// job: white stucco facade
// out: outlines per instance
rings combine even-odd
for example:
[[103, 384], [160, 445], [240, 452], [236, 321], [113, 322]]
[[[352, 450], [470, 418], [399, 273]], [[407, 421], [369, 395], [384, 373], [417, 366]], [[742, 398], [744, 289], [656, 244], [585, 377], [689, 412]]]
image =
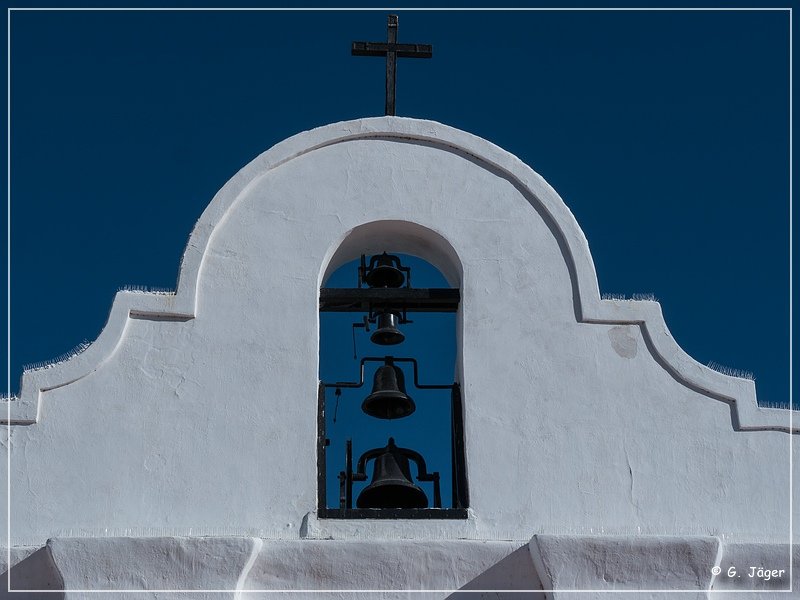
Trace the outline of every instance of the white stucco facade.
[[[331, 125], [289, 138], [249, 163], [220, 190], [197, 223], [185, 253], [175, 294], [119, 292], [101, 336], [85, 351], [65, 362], [24, 374], [20, 397], [8, 403], [10, 434], [2, 449], [10, 454], [9, 539], [12, 586], [30, 589], [227, 590], [230, 597], [249, 589], [535, 589], [552, 598], [587, 597], [573, 590], [695, 590], [698, 598], [727, 589], [787, 589], [791, 515], [800, 520], [796, 502], [791, 508], [791, 411], [758, 408], [753, 382], [712, 371], [684, 353], [670, 335], [657, 302], [601, 300], [588, 244], [566, 204], [542, 178], [509, 153], [475, 136], [432, 122], [386, 116]], [[469, 517], [463, 520], [348, 521], [318, 518], [316, 447], [320, 287], [329, 273], [349, 259], [386, 250], [417, 255], [437, 266], [460, 292], [457, 375], [463, 394]], [[787, 570], [769, 581], [712, 576], [712, 567], [750, 566]]]

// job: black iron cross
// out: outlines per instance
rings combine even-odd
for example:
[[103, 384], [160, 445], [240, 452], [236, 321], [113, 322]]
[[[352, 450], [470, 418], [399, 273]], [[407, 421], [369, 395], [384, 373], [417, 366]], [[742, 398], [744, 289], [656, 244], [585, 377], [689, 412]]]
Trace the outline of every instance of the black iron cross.
[[432, 46], [427, 44], [397, 44], [398, 15], [388, 15], [388, 38], [387, 43], [377, 42], [353, 42], [351, 52], [352, 56], [386, 56], [386, 95], [385, 114], [395, 116], [396, 62], [396, 57], [421, 58], [432, 58]]

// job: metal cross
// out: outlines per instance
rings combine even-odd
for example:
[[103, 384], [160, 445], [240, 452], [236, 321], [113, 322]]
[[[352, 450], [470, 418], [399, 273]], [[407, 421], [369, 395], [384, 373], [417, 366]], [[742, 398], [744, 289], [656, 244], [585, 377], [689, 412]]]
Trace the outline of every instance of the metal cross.
[[386, 95], [385, 114], [395, 116], [396, 57], [421, 58], [432, 58], [432, 46], [427, 44], [397, 44], [398, 15], [388, 15], [388, 35], [387, 43], [377, 42], [352, 42], [351, 56], [386, 56]]

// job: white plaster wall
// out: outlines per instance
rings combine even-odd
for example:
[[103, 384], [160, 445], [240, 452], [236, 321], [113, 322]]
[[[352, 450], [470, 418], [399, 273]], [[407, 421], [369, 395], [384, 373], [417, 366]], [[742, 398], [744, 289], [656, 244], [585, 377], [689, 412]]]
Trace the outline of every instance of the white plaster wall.
[[[27, 375], [11, 421], [36, 423], [13, 427], [11, 461], [11, 545], [36, 544], [55, 536], [250, 535], [267, 538], [295, 538], [310, 530], [321, 537], [469, 537], [475, 539], [529, 539], [533, 533], [725, 535], [728, 539], [785, 541], [789, 534], [789, 447], [788, 412], [757, 409], [752, 383], [712, 373], [685, 356], [669, 337], [656, 303], [601, 302], [585, 240], [558, 196], [535, 173], [495, 146], [435, 123], [385, 117], [338, 125], [300, 136], [254, 161], [225, 186], [199, 222], [184, 259], [176, 296], [120, 295], [100, 341], [70, 364]], [[462, 290], [460, 347], [471, 514], [469, 522], [377, 522], [353, 524], [315, 519], [318, 332], [317, 294], [325, 270], [345, 257], [335, 251], [353, 229], [375, 221], [411, 221], [414, 236], [430, 229], [428, 243]], [[734, 425], [771, 430], [735, 431]]]

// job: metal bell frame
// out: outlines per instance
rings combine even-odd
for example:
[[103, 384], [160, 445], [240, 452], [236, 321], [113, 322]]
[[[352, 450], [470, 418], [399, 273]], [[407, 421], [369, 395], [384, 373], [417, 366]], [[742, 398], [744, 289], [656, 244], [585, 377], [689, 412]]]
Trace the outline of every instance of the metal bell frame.
[[420, 384], [418, 377], [418, 363], [416, 359], [403, 357], [395, 357], [387, 355], [382, 357], [365, 357], [360, 360], [360, 377], [358, 382], [345, 382], [325, 383], [321, 384], [326, 388], [361, 388], [365, 382], [365, 364], [368, 362], [379, 362], [385, 365], [404, 362], [413, 364], [413, 377], [414, 387], [421, 389], [453, 389], [456, 384]]
[[[412, 358], [386, 357], [364, 357], [360, 364], [360, 377], [358, 382], [320, 383], [318, 401], [318, 436], [317, 445], [318, 491], [318, 516], [326, 518], [467, 518], [466, 508], [469, 504], [464, 451], [464, 428], [460, 387], [458, 383], [447, 385], [427, 385], [419, 383], [417, 361]], [[364, 365], [371, 360], [388, 364], [395, 362], [410, 362], [413, 366], [414, 386], [419, 389], [451, 389], [451, 430], [452, 508], [441, 508], [440, 499], [434, 502], [439, 508], [406, 508], [352, 509], [352, 492], [348, 504], [344, 487], [341, 483], [340, 508], [328, 508], [326, 500], [326, 448], [331, 444], [326, 435], [325, 389], [333, 386], [340, 395], [340, 388], [361, 388], [364, 384]], [[355, 355], [355, 327], [363, 327], [369, 332], [369, 322], [378, 322], [378, 317], [388, 312], [401, 315], [399, 324], [410, 322], [406, 316], [406, 311], [439, 312], [457, 312], [460, 299], [459, 289], [411, 289], [410, 268], [402, 265], [398, 256], [384, 253], [371, 256], [367, 264], [366, 255], [362, 254], [358, 271], [358, 288], [320, 288], [320, 312], [368, 312], [362, 324], [353, 324], [353, 342]], [[346, 440], [346, 472], [352, 473], [352, 440]], [[340, 483], [345, 476], [345, 471], [339, 473]]]
[[[345, 471], [340, 472], [339, 476], [340, 488], [340, 508], [344, 510], [353, 510], [353, 481], [359, 482], [368, 480], [366, 469], [368, 461], [373, 460], [386, 453], [388, 449], [394, 446], [394, 440], [390, 437], [388, 446], [367, 450], [358, 460], [356, 471], [352, 470], [352, 440], [346, 440], [346, 450]], [[418, 452], [405, 448], [394, 447], [394, 450], [404, 455], [417, 464], [417, 480], [421, 482], [433, 482], [433, 509], [441, 509], [440, 476], [439, 472], [428, 473], [424, 458]], [[386, 510], [384, 509], [363, 509], [359, 510]]]
[[[320, 464], [319, 501], [319, 517], [355, 518], [467, 518], [466, 507], [469, 503], [464, 461], [463, 426], [460, 387], [457, 383], [449, 384], [423, 384], [419, 382], [417, 359], [412, 358], [385, 356], [383, 357], [365, 357], [361, 359], [359, 367], [359, 380], [355, 382], [340, 382], [330, 383], [320, 382], [318, 431], [320, 435], [318, 460]], [[413, 367], [413, 379], [414, 387], [420, 389], [451, 389], [451, 432], [453, 443], [451, 449], [453, 500], [453, 508], [441, 508], [441, 501], [438, 483], [434, 486], [434, 508], [422, 509], [397, 508], [367, 509], [352, 509], [352, 481], [362, 481], [366, 479], [365, 468], [358, 468], [353, 473], [352, 454], [352, 440], [346, 440], [345, 470], [339, 473], [340, 489], [340, 509], [334, 509], [325, 507], [325, 454], [324, 449], [329, 443], [325, 437], [325, 419], [324, 412], [326, 388], [362, 388], [365, 382], [365, 366], [366, 362], [379, 362], [385, 365], [402, 362], [410, 363]], [[420, 472], [426, 476], [432, 476], [426, 469]], [[348, 481], [347, 473], [352, 473], [353, 477]], [[359, 473], [364, 475], [364, 479], [355, 479], [360, 477]], [[421, 482], [426, 480], [418, 477]]]

